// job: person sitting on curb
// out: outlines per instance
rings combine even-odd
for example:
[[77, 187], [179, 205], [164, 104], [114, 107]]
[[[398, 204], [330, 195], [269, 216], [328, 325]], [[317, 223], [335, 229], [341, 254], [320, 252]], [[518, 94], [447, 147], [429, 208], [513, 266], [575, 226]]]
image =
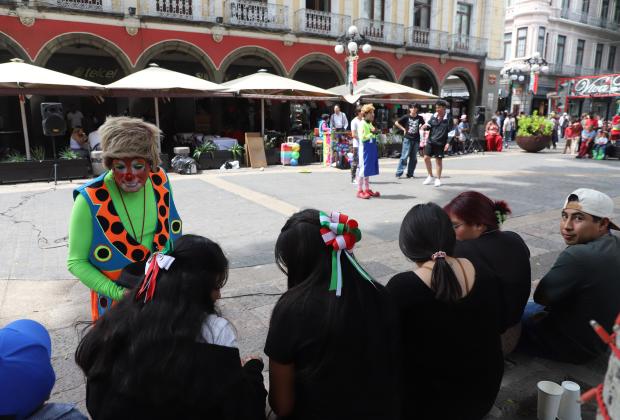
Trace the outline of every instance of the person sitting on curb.
[[500, 227], [511, 212], [506, 202], [493, 200], [478, 191], [465, 191], [454, 198], [443, 208], [450, 217], [456, 234], [457, 241], [454, 256], [470, 259], [476, 268], [481, 265], [486, 266], [490, 272], [495, 273], [500, 287], [501, 316], [502, 324], [502, 347], [504, 354], [512, 353], [518, 341], [521, 329], [521, 318], [531, 290], [530, 251], [522, 238], [516, 232], [502, 231]]
[[27, 319], [21, 319], [10, 323], [0, 330], [0, 419], [84, 420], [88, 419], [77, 410], [73, 404], [57, 403], [46, 403], [54, 386], [56, 378], [51, 362], [51, 340], [48, 332], [43, 325], [35, 321]]
[[620, 283], [617, 276], [620, 271], [620, 238], [611, 234], [610, 229], [619, 230], [618, 226], [609, 219], [613, 216], [614, 204], [611, 198], [603, 193], [592, 189], [580, 188], [569, 194], [563, 207], [560, 225], [561, 235], [568, 246], [558, 257], [552, 268], [540, 281], [534, 293], [534, 302], [528, 302], [522, 321], [524, 326], [518, 348], [523, 352], [558, 361], [574, 363], [584, 363], [604, 353], [607, 348], [590, 326], [590, 320], [597, 320], [608, 332], [612, 328], [614, 319], [620, 310]]
[[174, 249], [152, 254], [137, 279], [132, 269], [141, 266], [137, 263], [124, 268], [121, 280], [134, 285], [130, 292], [92, 325], [81, 340], [75, 353], [75, 361], [86, 377], [86, 406], [91, 417], [96, 420], [119, 419], [183, 419], [264, 420], [266, 392], [261, 372], [264, 366], [259, 356], [241, 360], [234, 326], [219, 313], [216, 303], [227, 280], [229, 263], [220, 246], [207, 238], [196, 235], [185, 235], [174, 242]]

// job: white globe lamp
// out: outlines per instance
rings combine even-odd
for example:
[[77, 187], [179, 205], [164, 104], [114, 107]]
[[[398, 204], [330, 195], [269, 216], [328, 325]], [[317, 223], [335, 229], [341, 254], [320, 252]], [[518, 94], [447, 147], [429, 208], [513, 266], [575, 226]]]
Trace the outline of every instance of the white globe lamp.
[[519, 82], [523, 82], [525, 78], [523, 77], [525, 76], [521, 75], [518, 77]]
[[341, 44], [337, 44], [334, 49], [336, 54], [340, 54], [344, 53], [344, 46]]
[[549, 67], [547, 65], [543, 65], [545, 66], [542, 66], [541, 70], [543, 73], [547, 73], [549, 71]]
[[536, 72], [540, 69], [540, 65], [538, 64], [534, 64], [531, 66], [531, 70], [535, 72]]
[[512, 74], [510, 77], [511, 80], [516, 81], [518, 78], [519, 77], [515, 74]]
[[367, 43], [362, 46], [362, 50], [365, 54], [369, 54], [372, 50], [372, 48], [370, 44]]
[[358, 47], [357, 43], [353, 41], [350, 41], [347, 46], [347, 50], [348, 48], [349, 52], [354, 53], [357, 51]]
[[351, 36], [355, 36], [358, 32], [358, 28], [354, 25], [353, 25], [348, 28], [348, 34]]

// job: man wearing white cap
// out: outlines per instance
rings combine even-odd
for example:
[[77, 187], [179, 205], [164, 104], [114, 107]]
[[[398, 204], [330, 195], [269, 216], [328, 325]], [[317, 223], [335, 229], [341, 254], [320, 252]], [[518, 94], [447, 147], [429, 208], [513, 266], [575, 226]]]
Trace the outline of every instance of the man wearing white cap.
[[610, 229], [620, 230], [611, 220], [614, 208], [613, 200], [604, 193], [591, 189], [581, 188], [572, 192], [566, 199], [563, 207], [560, 225], [561, 235], [568, 246], [558, 257], [552, 268], [540, 281], [534, 295], [534, 302], [528, 302], [523, 318], [523, 333], [519, 345], [523, 351], [539, 356], [570, 363], [584, 363], [606, 352], [606, 347], [590, 326], [590, 320], [595, 320], [608, 331], [612, 329], [615, 317], [620, 313], [620, 238], [611, 234]]

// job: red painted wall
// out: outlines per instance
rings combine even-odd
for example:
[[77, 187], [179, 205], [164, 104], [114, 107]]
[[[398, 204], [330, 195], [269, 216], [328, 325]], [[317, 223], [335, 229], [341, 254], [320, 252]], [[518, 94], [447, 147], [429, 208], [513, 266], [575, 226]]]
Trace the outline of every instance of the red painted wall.
[[[126, 54], [133, 66], [143, 51], [156, 44], [168, 40], [186, 41], [203, 50], [218, 69], [226, 56], [241, 47], [258, 46], [267, 49], [279, 58], [288, 73], [295, 63], [305, 55], [313, 53], [322, 53], [332, 57], [344, 67], [343, 57], [335, 54], [332, 46], [297, 43], [287, 47], [281, 41], [231, 36], [225, 36], [221, 43], [216, 43], [210, 34], [152, 29], [142, 29], [134, 36], [130, 36], [126, 31], [124, 26], [115, 26], [89, 23], [69, 22], [59, 20], [37, 19], [32, 27], [23, 26], [17, 17], [0, 16], [0, 33], [11, 38], [22, 47], [34, 62], [45, 44], [60, 35], [79, 32], [91, 34], [109, 41]], [[435, 57], [405, 55], [399, 60], [394, 53], [374, 51], [369, 56], [362, 55], [361, 59], [370, 58], [380, 59], [391, 67], [398, 80], [406, 68], [415, 63], [424, 63], [433, 69], [440, 84], [448, 74], [456, 68], [466, 69], [470, 73], [474, 83], [478, 87], [479, 75], [479, 63], [450, 58], [443, 64]]]

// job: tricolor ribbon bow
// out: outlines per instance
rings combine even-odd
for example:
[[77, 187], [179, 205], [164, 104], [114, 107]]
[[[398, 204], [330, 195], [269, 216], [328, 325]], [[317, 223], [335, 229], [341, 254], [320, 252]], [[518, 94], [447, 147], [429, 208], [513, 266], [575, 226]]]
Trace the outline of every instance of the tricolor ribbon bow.
[[362, 236], [356, 220], [350, 219], [347, 215], [333, 211], [329, 216], [325, 212], [320, 212], [320, 223], [321, 227], [320, 231], [325, 244], [333, 248], [332, 255], [332, 262], [331, 279], [329, 289], [331, 291], [336, 291], [336, 296], [341, 296], [342, 284], [342, 273], [340, 261], [340, 257], [343, 250], [352, 264], [363, 277], [374, 285], [371, 277], [359, 264], [350, 252], [354, 247], [356, 243], [360, 241]]
[[145, 268], [145, 276], [140, 288], [136, 296], [136, 300], [137, 300], [144, 296], [144, 301], [145, 303], [152, 299], [154, 294], [157, 283], [157, 279], [160, 269], [168, 270], [175, 260], [175, 258], [160, 252], [158, 252], [151, 255], [147, 261]]

